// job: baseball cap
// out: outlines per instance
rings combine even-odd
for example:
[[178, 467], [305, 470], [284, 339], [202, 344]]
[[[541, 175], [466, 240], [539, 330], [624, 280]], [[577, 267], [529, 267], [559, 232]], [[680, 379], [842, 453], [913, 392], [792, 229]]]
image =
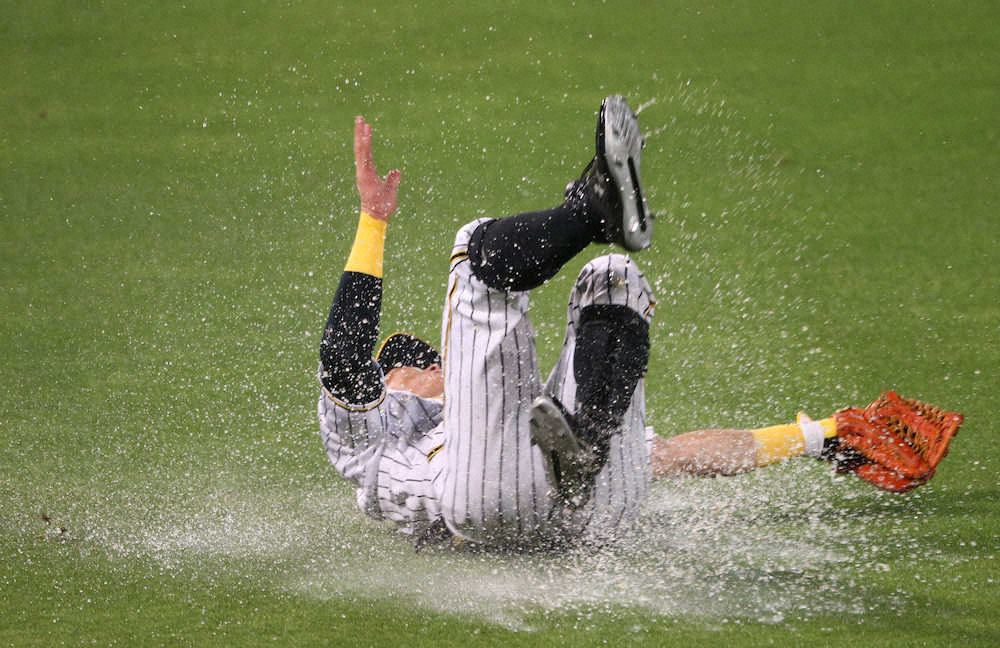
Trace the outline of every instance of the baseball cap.
[[376, 357], [384, 372], [399, 367], [415, 367], [424, 370], [434, 364], [441, 365], [441, 356], [432, 346], [420, 339], [407, 333], [398, 332], [387, 337], [380, 347]]

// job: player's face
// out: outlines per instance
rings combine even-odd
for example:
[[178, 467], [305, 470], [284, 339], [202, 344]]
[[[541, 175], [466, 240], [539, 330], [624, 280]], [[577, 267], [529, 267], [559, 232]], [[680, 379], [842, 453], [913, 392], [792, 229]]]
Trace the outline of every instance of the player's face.
[[440, 366], [435, 364], [425, 369], [421, 369], [414, 367], [398, 367], [391, 370], [385, 376], [386, 385], [389, 389], [407, 391], [423, 398], [437, 398], [443, 396], [444, 386], [444, 378]]

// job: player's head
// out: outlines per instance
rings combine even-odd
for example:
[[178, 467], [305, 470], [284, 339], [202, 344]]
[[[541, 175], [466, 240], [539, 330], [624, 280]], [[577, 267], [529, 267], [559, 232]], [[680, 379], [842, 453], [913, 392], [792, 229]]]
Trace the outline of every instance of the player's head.
[[377, 359], [384, 373], [387, 387], [394, 390], [406, 391], [425, 398], [435, 398], [443, 395], [444, 385], [440, 354], [430, 345], [416, 337], [405, 333], [394, 333], [384, 341], [377, 355]]

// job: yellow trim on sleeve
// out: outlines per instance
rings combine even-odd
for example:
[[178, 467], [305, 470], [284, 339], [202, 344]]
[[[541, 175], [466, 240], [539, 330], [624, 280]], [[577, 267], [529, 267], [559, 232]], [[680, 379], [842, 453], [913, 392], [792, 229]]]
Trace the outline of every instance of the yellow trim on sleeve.
[[427, 460], [428, 462], [432, 461], [437, 454], [444, 448], [444, 444], [441, 444], [431, 450], [427, 455]]
[[359, 272], [381, 278], [383, 273], [383, 263], [384, 249], [387, 227], [387, 222], [375, 219], [362, 210], [359, 219], [355, 239], [345, 267], [345, 271]]
[[321, 386], [322, 393], [335, 405], [345, 410], [352, 412], [367, 412], [376, 408], [383, 403], [387, 395], [387, 390], [383, 388], [382, 392], [378, 399], [370, 403], [362, 404], [351, 404], [337, 398], [326, 389], [325, 386]]

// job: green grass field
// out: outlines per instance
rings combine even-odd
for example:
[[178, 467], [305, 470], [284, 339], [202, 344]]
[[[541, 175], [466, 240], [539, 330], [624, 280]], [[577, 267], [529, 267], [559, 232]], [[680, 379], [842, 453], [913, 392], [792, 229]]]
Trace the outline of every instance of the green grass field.
[[[492, 7], [455, 3], [187, 2], [8, 0], [0, 15], [0, 645], [459, 645], [994, 646], [1000, 643], [1000, 463], [994, 420], [1000, 408], [1000, 34], [994, 2], [521, 2]], [[350, 138], [355, 113], [374, 123], [378, 165], [404, 171], [401, 204], [388, 243], [383, 331], [405, 329], [436, 339], [451, 236], [467, 219], [551, 206], [589, 157], [596, 108], [613, 91], [639, 105], [648, 143], [642, 166], [651, 204], [661, 212], [652, 249], [638, 256], [660, 297], [648, 391], [652, 423], [663, 436], [703, 427], [763, 425], [866, 403], [887, 387], [964, 413], [967, 421], [933, 482], [906, 496], [889, 496], [804, 459], [736, 478], [657, 483], [640, 527], [619, 545], [591, 555], [499, 556], [435, 549], [415, 555], [409, 542], [361, 516], [349, 487], [330, 468], [316, 434], [314, 382], [319, 336], [357, 221]], [[533, 297], [543, 371], [554, 361], [562, 335], [565, 297], [583, 257]]]

